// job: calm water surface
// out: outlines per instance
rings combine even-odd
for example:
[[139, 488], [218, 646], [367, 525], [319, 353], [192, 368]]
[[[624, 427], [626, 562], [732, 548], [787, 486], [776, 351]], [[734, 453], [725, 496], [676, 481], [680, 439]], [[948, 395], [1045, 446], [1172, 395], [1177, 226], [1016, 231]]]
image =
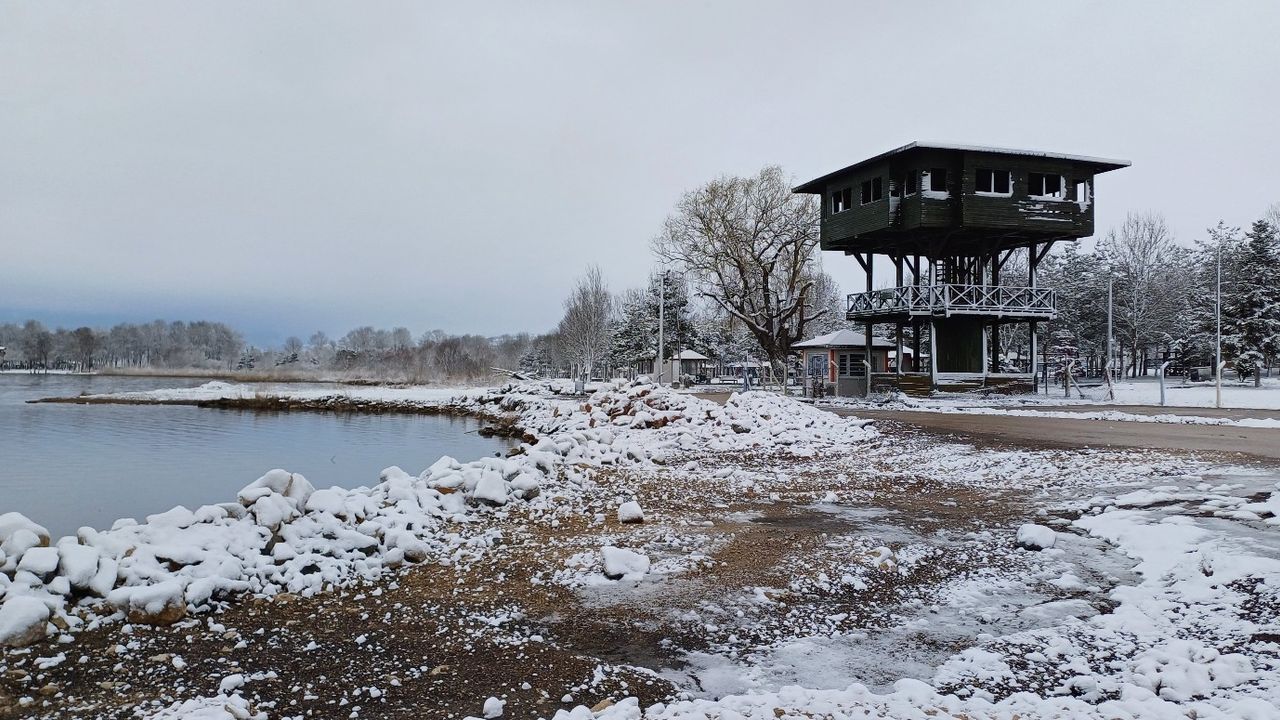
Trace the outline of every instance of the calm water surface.
[[478, 421], [442, 416], [273, 413], [172, 406], [28, 404], [24, 401], [43, 397], [195, 386], [206, 381], [197, 379], [8, 374], [0, 373], [0, 513], [16, 510], [49, 528], [55, 536], [74, 533], [79, 526], [108, 527], [118, 518], [139, 518], [180, 505], [190, 507], [234, 500], [236, 491], [277, 466], [304, 475], [317, 487], [376, 485], [380, 470], [395, 464], [414, 475], [445, 454], [467, 461], [507, 449], [510, 441], [476, 435]]

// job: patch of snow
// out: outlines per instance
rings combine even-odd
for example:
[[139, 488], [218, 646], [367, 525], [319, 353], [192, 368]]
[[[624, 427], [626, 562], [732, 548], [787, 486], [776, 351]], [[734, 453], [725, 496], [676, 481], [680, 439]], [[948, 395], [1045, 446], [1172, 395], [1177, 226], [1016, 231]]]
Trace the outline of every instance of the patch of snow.
[[268, 720], [267, 712], [254, 712], [247, 700], [238, 694], [230, 696], [223, 694], [209, 697], [200, 697], [174, 703], [166, 708], [143, 715], [141, 720]]

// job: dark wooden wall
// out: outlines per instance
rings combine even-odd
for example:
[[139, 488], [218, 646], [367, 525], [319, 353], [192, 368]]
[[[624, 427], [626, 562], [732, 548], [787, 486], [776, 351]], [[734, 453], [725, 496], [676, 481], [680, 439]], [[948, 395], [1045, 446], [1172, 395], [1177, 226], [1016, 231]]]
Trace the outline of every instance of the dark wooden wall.
[[[889, 165], [887, 161], [862, 168], [828, 185], [823, 195], [822, 229], [823, 249], [829, 249], [825, 242], [828, 237], [851, 237], [889, 227]], [[883, 199], [861, 205], [861, 183], [881, 176], [883, 185]], [[842, 188], [852, 188], [852, 208], [836, 214], [831, 214], [831, 194]]]
[[[964, 154], [962, 184], [962, 226], [971, 228], [1024, 229], [1084, 238], [1093, 234], [1093, 206], [1082, 209], [1072, 195], [1074, 181], [1078, 179], [1093, 181], [1092, 171], [1067, 161], [1026, 156], [993, 155], [968, 152]], [[999, 197], [977, 194], [976, 189], [976, 172], [978, 168], [1012, 171], [1012, 197]], [[1066, 198], [1060, 200], [1043, 200], [1031, 198], [1028, 193], [1028, 175], [1033, 172], [1060, 175], [1064, 178]]]
[[[858, 168], [829, 182], [822, 196], [822, 249], [857, 251], [863, 238], [878, 240], [875, 246], [882, 248], [886, 240], [963, 230], [970, 233], [990, 231], [992, 236], [1020, 233], [1054, 239], [1088, 237], [1094, 233], [1093, 198], [1083, 209], [1074, 196], [1076, 180], [1094, 181], [1092, 167], [1067, 160], [1030, 156], [921, 148], [895, 155], [872, 165]], [[905, 174], [938, 167], [947, 167], [949, 198], [931, 197], [919, 179], [917, 194], [903, 196]], [[977, 168], [1011, 171], [1011, 196], [991, 196], [975, 192]], [[1064, 199], [1032, 199], [1028, 193], [1028, 174], [1036, 172], [1063, 176]], [[866, 205], [860, 205], [861, 182], [876, 177], [883, 178], [884, 198]], [[852, 190], [853, 208], [840, 213], [831, 214], [831, 193], [846, 186]], [[901, 193], [896, 211], [890, 214], [890, 187]]]

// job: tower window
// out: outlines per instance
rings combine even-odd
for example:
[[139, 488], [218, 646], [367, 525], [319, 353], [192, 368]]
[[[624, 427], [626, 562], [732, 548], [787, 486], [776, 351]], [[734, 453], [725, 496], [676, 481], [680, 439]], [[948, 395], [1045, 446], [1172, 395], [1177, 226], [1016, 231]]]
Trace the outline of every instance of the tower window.
[[933, 192], [947, 192], [947, 170], [944, 168], [931, 168], [928, 172], [929, 190]]
[[850, 209], [852, 205], [852, 188], [844, 188], [831, 193], [831, 212], [834, 214]]
[[1091, 193], [1090, 182], [1086, 179], [1076, 179], [1073, 185], [1074, 199], [1082, 208], [1087, 208], [1091, 201]]
[[1028, 194], [1034, 197], [1063, 198], [1063, 180], [1062, 175], [1038, 173], [1028, 173]]
[[980, 193], [986, 193], [1007, 195], [1011, 194], [1011, 181], [1010, 172], [1006, 170], [998, 170], [979, 168], [976, 171], [976, 191]]
[[861, 186], [861, 204], [866, 204], [883, 199], [883, 183], [882, 178], [878, 176], [870, 180], [864, 181]]

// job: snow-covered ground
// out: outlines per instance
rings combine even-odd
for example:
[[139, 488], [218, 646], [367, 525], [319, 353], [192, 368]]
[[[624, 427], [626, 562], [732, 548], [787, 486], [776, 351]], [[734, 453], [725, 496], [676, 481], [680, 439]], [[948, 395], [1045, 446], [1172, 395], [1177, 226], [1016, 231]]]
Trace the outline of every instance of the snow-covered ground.
[[[567, 708], [612, 672], [598, 665], [595, 680], [567, 688], [538, 687], [538, 673], [509, 678], [512, 696], [474, 699], [473, 715], [497, 714], [528, 686], [550, 698], [539, 714], [561, 720], [663, 718], [1277, 717], [1280, 698], [1280, 486], [1267, 470], [1217, 465], [1213, 460], [1146, 451], [979, 451], [965, 444], [887, 437], [865, 423], [767, 393], [738, 394], [724, 406], [649, 386], [604, 385], [587, 398], [563, 398], [561, 386], [525, 384], [442, 396], [437, 390], [352, 388], [370, 402], [446, 403], [487, 415], [506, 414], [537, 439], [510, 456], [462, 462], [446, 457], [417, 475], [389, 467], [371, 487], [315, 489], [302, 477], [280, 469], [266, 474], [229, 503], [167, 512], [54, 541], [36, 524], [13, 513], [0, 516], [0, 642], [31, 646], [6, 652], [0, 669], [29, 679], [14, 700], [33, 715], [68, 711], [56, 701], [75, 688], [40, 689], [74, 659], [85, 631], [120, 633], [120, 662], [142, 661], [148, 646], [130, 637], [133, 624], [177, 622], [186, 632], [227, 630], [213, 620], [248, 597], [318, 598], [373, 582], [377, 594], [431, 568], [449, 568], [461, 586], [494, 582], [517, 608], [474, 620], [499, 634], [541, 597], [569, 595], [585, 616], [604, 617], [637, 635], [655, 629], [667, 639], [656, 646], [682, 662], [641, 671], [676, 688], [662, 704], [643, 706], [623, 685], [610, 685], [612, 704]], [[137, 713], [157, 718], [294, 717], [282, 689], [268, 690], [281, 667], [245, 666], [218, 672], [208, 690], [196, 691], [182, 681], [148, 688]], [[157, 399], [211, 399], [260, 390], [211, 383], [196, 389], [148, 394]], [[387, 683], [359, 688], [352, 700], [374, 711], [398, 690]], [[189, 664], [214, 662], [188, 653], [156, 655], [178, 679]], [[528, 579], [520, 587], [495, 566], [524, 552]], [[562, 642], [528, 629], [515, 643]], [[435, 673], [404, 667], [395, 682]], [[567, 638], [578, 619], [551, 628]]]
[[[1226, 417], [1197, 414], [1193, 408], [1214, 408], [1216, 401], [1215, 386], [1198, 383], [1194, 385], [1171, 379], [1166, 389], [1166, 405], [1161, 410], [1159, 388], [1155, 380], [1142, 379], [1117, 383], [1114, 387], [1114, 400], [1110, 400], [1104, 387], [1085, 388], [1083, 397], [1074, 392], [1069, 398], [1059, 391], [1049, 394], [938, 394], [924, 399], [898, 394], [889, 397], [857, 398], [827, 398], [819, 401], [821, 405], [851, 408], [897, 409], [938, 412], [1139, 422], [1150, 423], [1214, 425], [1259, 428], [1280, 428], [1280, 381], [1265, 380], [1260, 388], [1232, 383], [1222, 387], [1222, 409], [1249, 411], [1254, 417]], [[1277, 409], [1275, 417], [1256, 417], [1258, 411]], [[1128, 411], [1128, 406], [1143, 406], [1143, 412]], [[1054, 409], [1062, 406], [1072, 406], [1071, 410]]]
[[1169, 424], [1185, 424], [1264, 428], [1280, 428], [1280, 418], [1238, 418], [1207, 417], [1175, 411], [1153, 414], [1133, 413], [1115, 410], [1079, 411], [1041, 410], [1022, 408], [980, 406], [972, 407], [961, 405], [936, 405], [922, 404], [911, 408], [930, 411], [984, 415], [1000, 415], [1030, 417], [1047, 417], [1065, 419], [1081, 419]]
[[[1222, 408], [1280, 409], [1280, 378], [1264, 378], [1260, 387], [1256, 388], [1249, 382], [1224, 381], [1222, 388]], [[1215, 407], [1216, 389], [1212, 383], [1188, 383], [1179, 378], [1168, 378], [1166, 382], [1166, 402], [1169, 407]], [[1115, 404], [1148, 405], [1160, 405], [1159, 383], [1152, 377], [1135, 380], [1127, 380], [1115, 384]], [[1100, 400], [1107, 396], [1104, 388], [1093, 388], [1085, 390], [1088, 396]]]

